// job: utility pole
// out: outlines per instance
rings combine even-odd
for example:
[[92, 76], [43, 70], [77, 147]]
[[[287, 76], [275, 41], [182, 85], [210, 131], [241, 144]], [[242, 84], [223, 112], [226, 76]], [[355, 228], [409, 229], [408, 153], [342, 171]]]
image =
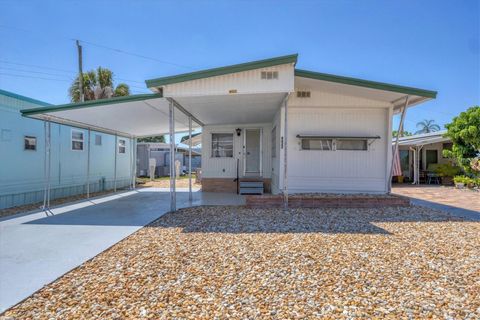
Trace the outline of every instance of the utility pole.
[[79, 40], [76, 40], [76, 42], [78, 53], [78, 58], [79, 78], [79, 82], [80, 98], [80, 102], [84, 102], [84, 97], [83, 82], [82, 57], [82, 47], [80, 44]]

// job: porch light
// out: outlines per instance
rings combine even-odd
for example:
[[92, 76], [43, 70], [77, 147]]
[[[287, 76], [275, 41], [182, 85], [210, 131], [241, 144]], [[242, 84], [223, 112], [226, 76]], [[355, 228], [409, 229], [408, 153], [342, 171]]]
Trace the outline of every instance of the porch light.
[[241, 135], [241, 130], [242, 132], [241, 128], [238, 128], [235, 130], [238, 137], [239, 136]]

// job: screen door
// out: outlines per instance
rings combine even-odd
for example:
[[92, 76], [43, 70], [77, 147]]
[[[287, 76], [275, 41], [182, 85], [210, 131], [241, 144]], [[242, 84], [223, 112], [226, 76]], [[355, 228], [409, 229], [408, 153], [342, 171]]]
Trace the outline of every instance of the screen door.
[[260, 174], [261, 170], [261, 129], [246, 129], [245, 132], [245, 173], [256, 173]]

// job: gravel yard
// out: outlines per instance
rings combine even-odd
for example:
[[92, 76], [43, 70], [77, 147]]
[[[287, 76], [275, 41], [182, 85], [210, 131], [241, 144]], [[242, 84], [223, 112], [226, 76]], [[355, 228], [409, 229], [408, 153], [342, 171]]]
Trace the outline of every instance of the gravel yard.
[[242, 207], [200, 207], [181, 210], [166, 215], [41, 290], [4, 314], [2, 318], [41, 319], [61, 318], [102, 319], [148, 318], [155, 319], [186, 318], [190, 319], [213, 318], [350, 318], [361, 317], [475, 319], [480, 318], [480, 223], [466, 221], [424, 208], [348, 209], [293, 209], [286, 213], [279, 209], [246, 209]]

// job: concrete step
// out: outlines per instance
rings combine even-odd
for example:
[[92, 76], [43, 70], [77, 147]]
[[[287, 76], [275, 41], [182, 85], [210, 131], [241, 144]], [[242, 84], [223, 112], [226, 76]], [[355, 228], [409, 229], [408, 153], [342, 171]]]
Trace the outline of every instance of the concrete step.
[[241, 189], [242, 188], [262, 188], [263, 190], [263, 181], [240, 181], [239, 185]]
[[240, 190], [240, 194], [263, 194], [263, 185], [261, 188], [257, 188], [251, 187], [252, 188], [246, 187], [241, 187]]

